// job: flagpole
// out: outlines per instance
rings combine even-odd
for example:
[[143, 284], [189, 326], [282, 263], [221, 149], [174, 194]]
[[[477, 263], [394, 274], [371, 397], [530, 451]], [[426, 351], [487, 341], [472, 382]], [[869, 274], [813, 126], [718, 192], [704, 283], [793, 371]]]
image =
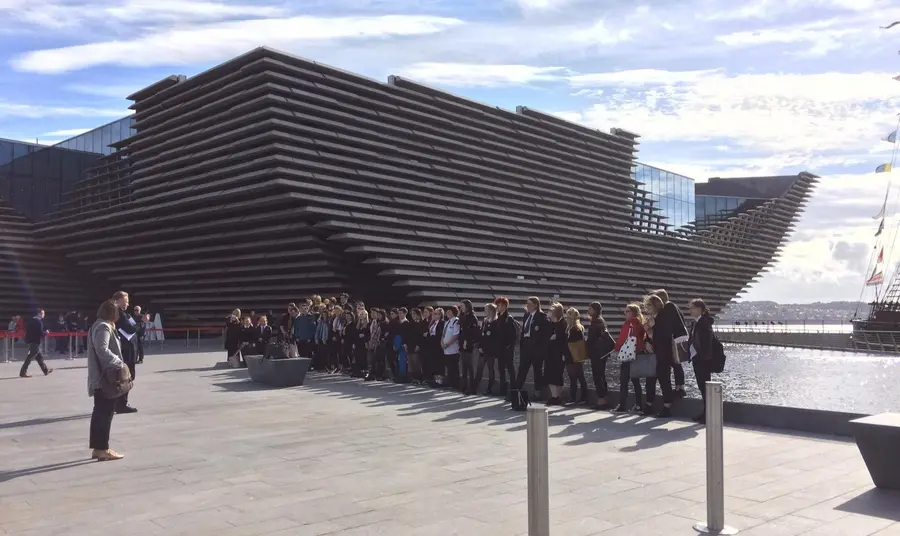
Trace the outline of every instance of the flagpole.
[[[900, 218], [895, 218], [894, 230], [890, 248], [889, 247], [887, 261], [884, 265], [884, 269], [885, 273], [890, 273], [893, 254], [896, 243], [898, 232], [900, 232]], [[895, 140], [892, 153], [891, 164], [892, 168], [896, 161], [900, 145], [895, 135]], [[900, 191], [898, 191], [895, 200], [895, 208], [900, 202]], [[884, 278], [882, 284], [884, 284], [884, 280], [893, 281], [896, 274], [892, 272], [890, 278]], [[888, 194], [892, 185], [892, 180], [890, 176], [888, 178]], [[900, 113], [898, 113], [897, 130], [900, 131]], [[884, 217], [887, 218], [887, 210]], [[882, 243], [885, 241], [879, 238]], [[893, 216], [896, 216], [896, 209], [895, 212]]]

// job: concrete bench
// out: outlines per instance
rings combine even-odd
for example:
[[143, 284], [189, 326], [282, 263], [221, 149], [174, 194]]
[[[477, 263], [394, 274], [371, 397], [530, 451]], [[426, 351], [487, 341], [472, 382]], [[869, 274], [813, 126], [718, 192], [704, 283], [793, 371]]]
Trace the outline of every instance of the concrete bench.
[[275, 387], [290, 387], [303, 385], [311, 360], [307, 358], [273, 359], [266, 359], [261, 356], [244, 356], [250, 378], [254, 381]]
[[868, 416], [850, 421], [858, 448], [866, 464], [871, 477], [876, 487], [885, 489], [900, 490], [900, 413], [884, 413], [878, 415]]

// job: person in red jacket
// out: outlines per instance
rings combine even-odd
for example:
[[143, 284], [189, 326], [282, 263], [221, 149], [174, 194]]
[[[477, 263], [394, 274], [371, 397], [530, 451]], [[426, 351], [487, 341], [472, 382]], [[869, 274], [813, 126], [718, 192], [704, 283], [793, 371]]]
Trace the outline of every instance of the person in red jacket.
[[[642, 411], [646, 408], [642, 403], [642, 392], [639, 380], [630, 378], [630, 371], [631, 363], [635, 358], [636, 354], [644, 351], [644, 343], [645, 335], [643, 314], [639, 305], [633, 303], [626, 306], [625, 311], [626, 321], [622, 326], [615, 347], [620, 365], [620, 390], [619, 403], [615, 410], [617, 412], [628, 412], [628, 406], [627, 402], [629, 381], [634, 388], [635, 396], [635, 404], [632, 411]], [[650, 392], [647, 398], [651, 398]]]

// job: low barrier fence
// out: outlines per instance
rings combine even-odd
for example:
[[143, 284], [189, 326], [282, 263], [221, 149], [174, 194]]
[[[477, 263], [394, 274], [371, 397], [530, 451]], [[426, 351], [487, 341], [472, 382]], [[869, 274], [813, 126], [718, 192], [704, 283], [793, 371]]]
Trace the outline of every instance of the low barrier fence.
[[[144, 330], [144, 337], [143, 342], [145, 349], [157, 347], [163, 349], [167, 341], [170, 345], [180, 344], [183, 337], [185, 347], [190, 348], [195, 342], [197, 348], [201, 348], [201, 341], [205, 336], [208, 340], [224, 337], [224, 328], [218, 327], [188, 327], [184, 328], [154, 328]], [[67, 341], [66, 346], [69, 360], [86, 351], [86, 339], [90, 333], [79, 330], [80, 331], [50, 332], [46, 333], [41, 343], [41, 351], [45, 357], [49, 355], [51, 349], [56, 352], [55, 348], [50, 348], [50, 340], [56, 341], [66, 337]], [[16, 344], [21, 343], [26, 352], [28, 347], [24, 342], [25, 333], [21, 332], [7, 331], [0, 331], [0, 346], [2, 346], [2, 361], [7, 362], [15, 357]]]

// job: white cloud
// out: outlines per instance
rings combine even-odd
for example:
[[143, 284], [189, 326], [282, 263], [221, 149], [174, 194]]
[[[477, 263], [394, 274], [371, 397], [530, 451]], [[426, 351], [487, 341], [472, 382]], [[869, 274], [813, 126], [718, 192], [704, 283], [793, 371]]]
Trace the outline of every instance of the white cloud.
[[0, 118], [5, 117], [39, 118], [58, 117], [64, 116], [75, 117], [108, 118], [106, 117], [118, 118], [129, 114], [129, 110], [123, 109], [100, 108], [84, 107], [41, 105], [20, 104], [0, 100]]
[[372, 39], [393, 36], [409, 36], [436, 33], [463, 23], [458, 19], [441, 17], [390, 15], [370, 17], [337, 17], [329, 18], [306, 16], [287, 18], [248, 20], [205, 25], [194, 29], [173, 29], [130, 40], [109, 41], [29, 52], [13, 60], [12, 65], [19, 70], [43, 73], [59, 73], [101, 65], [143, 66], [192, 64], [226, 59], [259, 46], [287, 47], [305, 42]]
[[538, 11], [557, 10], [573, 3], [573, 0], [514, 0], [523, 11]]
[[495, 87], [515, 85], [523, 85], [551, 81], [558, 81], [566, 72], [565, 68], [556, 66], [540, 67], [525, 65], [485, 65], [449, 63], [422, 62], [399, 70], [398, 74], [422, 83], [460, 87]]
[[149, 80], [145, 83], [141, 84], [122, 85], [96, 84], [69, 84], [63, 87], [68, 91], [92, 96], [125, 99], [129, 95], [154, 83], [157, 80]]
[[94, 26], [106, 27], [124, 24], [139, 24], [143, 26], [158, 24], [184, 24], [232, 19], [237, 17], [256, 18], [279, 16], [285, 12], [281, 6], [258, 4], [241, 4], [196, 0], [100, 0], [82, 1], [48, 0], [36, 2], [31, 0], [7, 0], [0, 3], [0, 15], [7, 11], [4, 25], [22, 24], [57, 30]]
[[64, 139], [82, 134], [93, 129], [91, 128], [86, 128], [82, 129], [69, 129], [59, 130], [51, 132], [45, 133], [44, 136], [55, 137], [60, 137]]
[[[592, 90], [600, 102], [580, 110], [565, 110], [579, 114], [577, 120], [592, 127], [604, 129], [615, 126], [641, 133], [645, 140], [700, 143], [728, 139], [731, 147], [743, 150], [743, 154], [726, 156], [742, 167], [767, 168], [774, 171], [795, 167], [817, 167], [864, 162], [879, 154], [889, 155], [890, 146], [879, 140], [896, 127], [895, 113], [900, 104], [900, 88], [889, 73], [753, 74], [728, 75], [719, 71], [698, 71], [676, 72], [639, 70], [574, 76], [570, 79], [577, 88]], [[744, 159], [751, 151], [759, 161], [753, 162]]]

